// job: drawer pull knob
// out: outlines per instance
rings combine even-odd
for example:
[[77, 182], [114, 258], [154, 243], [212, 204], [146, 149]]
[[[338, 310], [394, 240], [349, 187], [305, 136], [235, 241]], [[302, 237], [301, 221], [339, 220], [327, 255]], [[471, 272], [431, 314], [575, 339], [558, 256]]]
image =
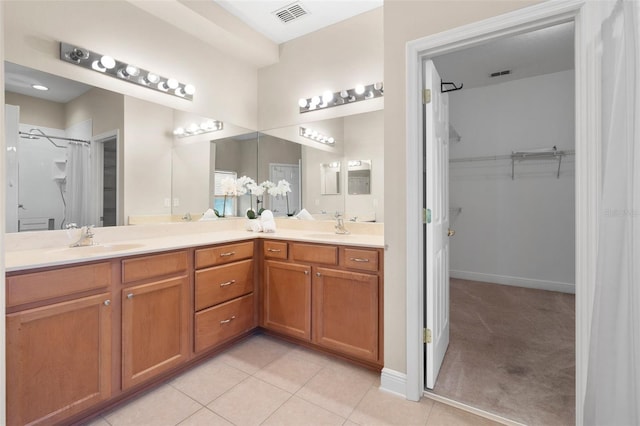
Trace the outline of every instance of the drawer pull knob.
[[317, 272], [316, 275], [317, 277], [321, 277], [321, 273], [319, 272]]
[[220, 253], [220, 257], [226, 257], [230, 256], [235, 255], [235, 253], [233, 250], [232, 252]]
[[104, 306], [110, 306], [111, 302], [110, 299], [108, 299], [104, 301]]
[[135, 296], [134, 295], [133, 293], [129, 293], [127, 296], [127, 299], [131, 299]]
[[267, 251], [270, 252], [276, 253], [280, 253], [281, 251], [280, 249], [276, 249], [268, 248]]
[[308, 275], [309, 273], [308, 269], [307, 271], [306, 269], [304, 272], [305, 275]]
[[233, 320], [236, 319], [236, 316], [233, 316], [228, 319], [222, 320], [220, 322], [221, 325], [229, 323]]
[[225, 287], [236, 283], [236, 280], [231, 280], [220, 284], [220, 287]]
[[369, 259], [365, 258], [350, 258], [351, 261], [358, 262], [369, 262]]

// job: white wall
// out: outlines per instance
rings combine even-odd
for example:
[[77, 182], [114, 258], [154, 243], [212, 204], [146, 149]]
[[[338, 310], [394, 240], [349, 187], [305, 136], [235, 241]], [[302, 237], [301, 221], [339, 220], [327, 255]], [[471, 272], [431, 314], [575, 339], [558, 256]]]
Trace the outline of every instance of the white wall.
[[124, 188], [124, 215], [126, 224], [129, 216], [143, 214], [171, 214], [171, 173], [157, 173], [157, 170], [171, 170], [171, 163], [173, 139], [173, 109], [125, 95], [124, 106], [125, 117], [124, 128], [124, 178], [126, 184]]
[[4, 133], [6, 148], [6, 159], [5, 168], [6, 188], [5, 190], [7, 207], [5, 220], [6, 232], [18, 232], [19, 179], [18, 168], [19, 149], [18, 138], [20, 107], [13, 105], [5, 105], [4, 124]]
[[[515, 180], [511, 178], [511, 160], [450, 163], [450, 207], [463, 209], [459, 214], [453, 212], [451, 227], [457, 232], [451, 240], [451, 276], [461, 278], [575, 293], [575, 231], [574, 156], [562, 158], [560, 177], [556, 177], [558, 160], [532, 160], [515, 163]], [[573, 70], [450, 93], [450, 122], [462, 137], [462, 141], [450, 144], [450, 158], [461, 158], [510, 154], [514, 151], [556, 146], [560, 150], [572, 150], [574, 146], [574, 81]]]

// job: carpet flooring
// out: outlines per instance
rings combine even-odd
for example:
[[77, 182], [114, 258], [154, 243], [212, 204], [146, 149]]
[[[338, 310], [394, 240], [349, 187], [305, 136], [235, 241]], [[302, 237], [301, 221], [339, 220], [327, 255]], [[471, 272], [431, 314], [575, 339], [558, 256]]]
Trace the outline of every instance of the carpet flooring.
[[575, 425], [575, 295], [569, 294], [464, 280], [450, 279], [450, 343], [433, 392], [437, 394], [527, 425]]

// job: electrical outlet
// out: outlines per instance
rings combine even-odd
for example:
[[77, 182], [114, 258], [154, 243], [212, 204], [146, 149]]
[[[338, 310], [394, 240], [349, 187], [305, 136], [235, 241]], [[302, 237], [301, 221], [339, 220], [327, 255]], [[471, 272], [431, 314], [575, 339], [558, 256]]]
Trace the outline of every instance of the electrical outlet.
[[179, 206], [179, 198], [174, 198], [173, 201], [173, 206], [175, 207]]
[[164, 207], [171, 207], [171, 199], [169, 198], [164, 198]]

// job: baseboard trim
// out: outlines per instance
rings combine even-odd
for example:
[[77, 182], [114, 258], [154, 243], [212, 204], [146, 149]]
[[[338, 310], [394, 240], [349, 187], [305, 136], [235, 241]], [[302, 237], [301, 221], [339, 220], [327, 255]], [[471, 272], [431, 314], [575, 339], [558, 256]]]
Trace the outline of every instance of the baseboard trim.
[[381, 380], [379, 389], [383, 391], [397, 395], [406, 398], [407, 375], [391, 369], [387, 368], [383, 368], [381, 372]]
[[508, 426], [525, 426], [524, 424], [517, 422], [472, 406], [460, 402], [446, 397], [441, 396], [429, 391], [424, 390], [424, 396], [435, 401], [439, 402], [470, 413]]
[[527, 278], [507, 276], [466, 271], [450, 270], [450, 277], [453, 278], [492, 283], [536, 289], [575, 294], [575, 285], [570, 283], [531, 279]]

